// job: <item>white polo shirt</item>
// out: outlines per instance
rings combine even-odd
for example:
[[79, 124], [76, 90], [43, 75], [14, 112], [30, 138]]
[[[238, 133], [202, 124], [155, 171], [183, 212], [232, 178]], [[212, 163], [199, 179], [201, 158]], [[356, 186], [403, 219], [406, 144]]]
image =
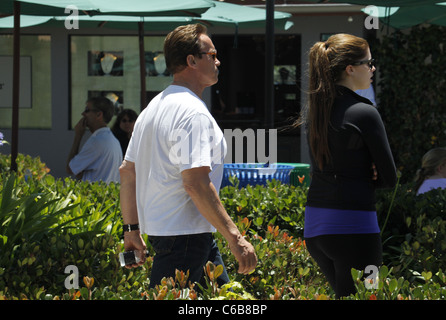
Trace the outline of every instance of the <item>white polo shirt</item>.
[[139, 221], [141, 232], [155, 236], [164, 236], [215, 232], [215, 228], [202, 216], [185, 190], [183, 184], [181, 171], [197, 167], [208, 166], [211, 170], [209, 176], [217, 191], [220, 187], [223, 173], [223, 162], [226, 151], [226, 143], [223, 134], [202, 100], [186, 87], [171, 85], [153, 99], [145, 110], [141, 112], [135, 124], [133, 133], [124, 159], [135, 163], [136, 177], [136, 197]]
[[80, 151], [69, 163], [72, 172], [76, 175], [83, 171], [84, 171], [82, 180], [87, 180], [93, 182], [97, 181], [112, 182], [120, 182], [119, 168], [122, 162], [122, 150], [119, 142], [108, 127], [104, 127], [97, 130], [90, 136], [83, 146]]

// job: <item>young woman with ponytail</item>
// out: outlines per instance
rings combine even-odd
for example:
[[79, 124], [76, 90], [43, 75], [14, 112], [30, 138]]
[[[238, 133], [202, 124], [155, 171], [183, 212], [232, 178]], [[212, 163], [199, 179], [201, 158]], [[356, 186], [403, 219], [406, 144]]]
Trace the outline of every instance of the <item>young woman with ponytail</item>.
[[417, 195], [430, 191], [430, 190], [439, 188], [446, 189], [446, 148], [440, 147], [429, 150], [422, 158], [421, 163], [421, 168], [417, 171], [415, 179], [416, 187], [415, 185], [415, 190], [417, 190]]
[[312, 179], [307, 198], [304, 235], [308, 250], [320, 267], [338, 298], [354, 293], [355, 289], [351, 274], [351, 268], [364, 271], [369, 264], [379, 267], [382, 262], [382, 247], [375, 205], [375, 189], [381, 187], [394, 187], [397, 179], [395, 166], [383, 123], [377, 110], [370, 101], [358, 95], [353, 91], [369, 88], [375, 69], [367, 40], [348, 34], [336, 34], [324, 42], [317, 42], [311, 49], [309, 55], [309, 86], [308, 105], [299, 124], [305, 124], [310, 151], [312, 166]]

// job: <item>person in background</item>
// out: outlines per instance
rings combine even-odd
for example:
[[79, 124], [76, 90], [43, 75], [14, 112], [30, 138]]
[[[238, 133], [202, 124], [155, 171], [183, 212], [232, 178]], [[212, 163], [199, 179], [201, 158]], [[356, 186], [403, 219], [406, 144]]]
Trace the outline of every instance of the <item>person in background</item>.
[[118, 115], [116, 120], [113, 125], [111, 129], [113, 133], [120, 143], [122, 151], [124, 157], [132, 134], [135, 122], [138, 116], [134, 110], [130, 109], [123, 109]]
[[309, 188], [305, 213], [304, 236], [308, 250], [320, 267], [338, 298], [355, 293], [355, 289], [351, 274], [352, 267], [363, 272], [368, 265], [379, 267], [382, 262], [382, 247], [375, 205], [375, 189], [381, 187], [394, 187], [397, 179], [395, 166], [383, 122], [377, 110], [369, 100], [355, 93], [356, 90], [366, 89], [370, 86], [375, 69], [367, 40], [348, 34], [337, 34], [322, 42], [318, 42], [311, 48], [309, 56], [309, 92], [307, 109], [295, 125], [305, 124], [309, 143], [312, 168], [312, 178]]
[[[79, 179], [85, 180], [93, 182], [98, 181], [103, 181], [107, 183], [114, 182], [120, 182], [119, 167], [123, 158], [121, 148], [119, 142], [114, 136], [110, 129], [107, 125], [113, 117], [114, 109], [112, 102], [108, 99], [104, 97], [96, 97], [87, 100], [85, 109], [82, 113], [82, 117], [74, 127], [75, 135], [71, 149], [68, 156], [66, 169], [69, 174], [73, 174]], [[85, 143], [81, 149], [80, 147], [81, 141], [86, 129], [87, 127], [92, 134]]]
[[[217, 58], [217, 52], [204, 26], [194, 24], [179, 27], [167, 35], [164, 44], [164, 51], [167, 67], [173, 75], [173, 83], [151, 101], [138, 117], [121, 169], [121, 207], [124, 229], [124, 247], [126, 251], [144, 252], [146, 245], [140, 234], [145, 233], [155, 251], [150, 280], [150, 287], [158, 285], [163, 277], [175, 277], [175, 270], [189, 271], [189, 282], [199, 282], [203, 281], [203, 268], [208, 261], [225, 266], [212, 234], [218, 230], [226, 240], [239, 265], [238, 272], [246, 275], [256, 267], [257, 259], [253, 246], [243, 237], [221, 203], [218, 193], [221, 184], [226, 146], [223, 134], [202, 99], [203, 90], [217, 82], [220, 62]], [[225, 269], [217, 281], [221, 285], [230, 280]], [[135, 267], [144, 263], [144, 256], [140, 262], [127, 267]]]
[[422, 194], [431, 190], [439, 188], [446, 189], [446, 148], [442, 147], [438, 147], [430, 150], [422, 157], [421, 162], [421, 168], [417, 170], [415, 181], [416, 185], [415, 190], [417, 190], [417, 195]]
[[372, 105], [376, 107], [377, 106], [374, 89], [372, 85], [372, 84], [366, 89], [362, 89], [354, 91], [361, 96], [369, 100], [372, 104]]

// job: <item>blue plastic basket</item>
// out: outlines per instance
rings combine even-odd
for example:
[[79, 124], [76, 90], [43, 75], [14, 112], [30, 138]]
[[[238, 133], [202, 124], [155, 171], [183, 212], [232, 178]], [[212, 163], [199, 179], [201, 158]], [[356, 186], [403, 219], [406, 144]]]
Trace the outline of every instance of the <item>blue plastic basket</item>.
[[221, 188], [230, 185], [229, 178], [235, 175], [239, 181], [239, 188], [245, 187], [248, 185], [267, 185], [267, 181], [275, 179], [285, 184], [290, 184], [290, 174], [294, 167], [289, 165], [273, 164], [266, 165], [259, 163], [233, 163], [229, 164], [224, 164], [224, 170]]

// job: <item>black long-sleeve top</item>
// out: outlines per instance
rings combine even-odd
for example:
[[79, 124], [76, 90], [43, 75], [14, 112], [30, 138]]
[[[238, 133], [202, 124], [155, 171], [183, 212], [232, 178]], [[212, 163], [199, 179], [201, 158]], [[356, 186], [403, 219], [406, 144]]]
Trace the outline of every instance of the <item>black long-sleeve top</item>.
[[[330, 161], [320, 171], [311, 154], [312, 168], [312, 179], [307, 198], [307, 205], [314, 207], [340, 209], [375, 211], [375, 189], [382, 187], [393, 187], [396, 183], [397, 178], [395, 165], [388, 141], [384, 125], [378, 111], [369, 100], [360, 96], [346, 87], [338, 86], [336, 98], [332, 110], [328, 139], [331, 156]], [[372, 163], [375, 164], [378, 175], [378, 180], [372, 180]]]

